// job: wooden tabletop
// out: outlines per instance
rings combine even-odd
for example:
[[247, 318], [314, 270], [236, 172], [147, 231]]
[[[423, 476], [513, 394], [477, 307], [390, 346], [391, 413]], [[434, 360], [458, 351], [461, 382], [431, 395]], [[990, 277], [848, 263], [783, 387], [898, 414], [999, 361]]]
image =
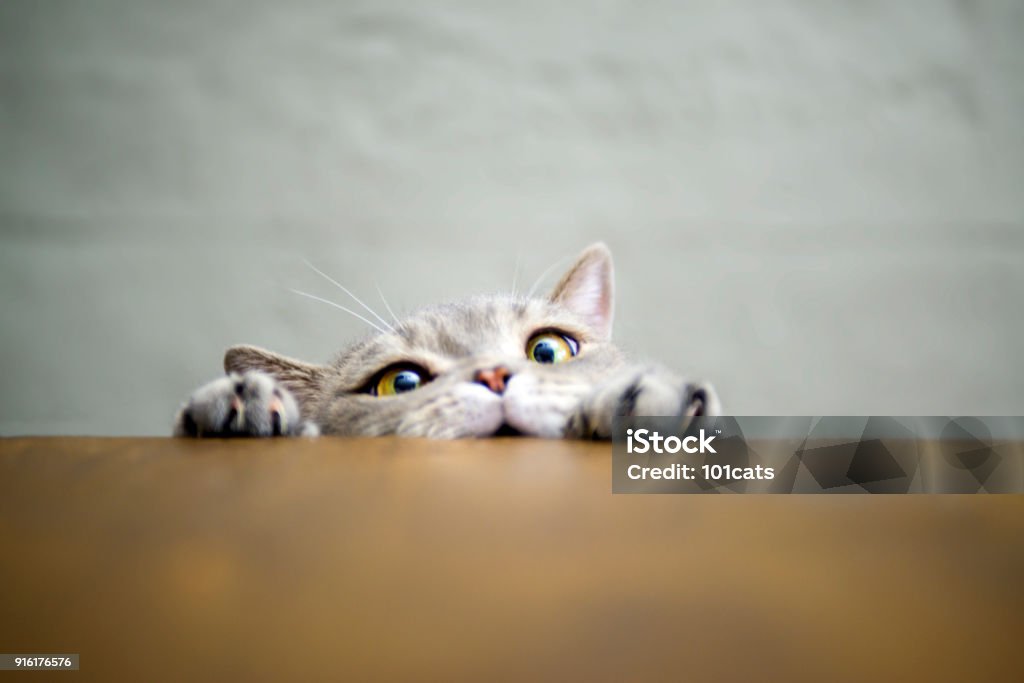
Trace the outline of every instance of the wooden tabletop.
[[8, 675], [59, 680], [648, 680], [1011, 680], [1021, 673], [1024, 630], [1024, 496], [824, 496], [610, 495], [610, 445], [521, 439], [451, 442], [391, 439], [229, 440], [39, 438], [0, 440], [0, 653], [80, 653], [81, 671]]

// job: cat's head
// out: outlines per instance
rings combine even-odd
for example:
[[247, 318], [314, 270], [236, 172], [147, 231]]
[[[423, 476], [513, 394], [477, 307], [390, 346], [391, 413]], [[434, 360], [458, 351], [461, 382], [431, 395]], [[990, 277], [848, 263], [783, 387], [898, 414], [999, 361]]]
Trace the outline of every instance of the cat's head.
[[299, 399], [304, 416], [317, 422], [325, 433], [353, 435], [393, 434], [453, 438], [510, 432], [550, 437], [562, 437], [575, 410], [599, 382], [621, 365], [620, 354], [611, 342], [614, 290], [612, 258], [606, 246], [597, 244], [585, 249], [547, 297], [482, 296], [459, 302], [422, 309], [395, 323], [393, 331], [382, 332], [348, 347], [328, 366], [311, 365], [250, 346], [232, 347], [224, 357], [227, 371], [263, 370], [279, 379]]

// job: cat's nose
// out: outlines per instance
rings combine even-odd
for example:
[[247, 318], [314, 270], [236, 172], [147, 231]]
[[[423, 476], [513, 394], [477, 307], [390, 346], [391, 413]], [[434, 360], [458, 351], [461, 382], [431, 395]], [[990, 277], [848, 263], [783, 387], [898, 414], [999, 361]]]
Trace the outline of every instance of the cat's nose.
[[500, 365], [487, 369], [479, 369], [474, 375], [474, 381], [488, 387], [492, 391], [497, 394], [503, 394], [505, 390], [507, 380], [512, 376], [510, 371], [506, 366]]

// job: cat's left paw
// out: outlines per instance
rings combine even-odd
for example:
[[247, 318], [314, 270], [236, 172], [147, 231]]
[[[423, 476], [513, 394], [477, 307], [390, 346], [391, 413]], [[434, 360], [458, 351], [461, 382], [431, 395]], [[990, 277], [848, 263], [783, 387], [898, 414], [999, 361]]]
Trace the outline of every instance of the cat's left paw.
[[202, 437], [251, 436], [275, 436], [316, 435], [315, 425], [300, 422], [300, 408], [290, 392], [269, 375], [258, 371], [250, 371], [242, 374], [234, 373], [208, 383], [195, 391], [176, 416], [174, 432], [176, 436]]
[[612, 422], [615, 417], [636, 416], [676, 416], [686, 418], [700, 416], [713, 416], [720, 413], [719, 398], [710, 384], [703, 382], [687, 382], [673, 373], [658, 367], [626, 368], [609, 381], [601, 385], [584, 401], [570, 420], [566, 430], [569, 437], [609, 439], [612, 435]]

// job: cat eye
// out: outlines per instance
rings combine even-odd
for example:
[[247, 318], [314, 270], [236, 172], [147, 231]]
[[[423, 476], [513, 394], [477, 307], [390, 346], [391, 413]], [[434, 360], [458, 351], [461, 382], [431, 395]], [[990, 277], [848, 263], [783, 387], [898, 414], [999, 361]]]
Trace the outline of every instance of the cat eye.
[[565, 362], [578, 354], [578, 341], [567, 335], [553, 330], [549, 330], [532, 335], [527, 344], [526, 351], [528, 359], [541, 363], [549, 364]]
[[426, 372], [416, 366], [400, 365], [389, 368], [382, 373], [377, 381], [370, 386], [370, 394], [377, 396], [391, 396], [415, 390], [428, 380]]

